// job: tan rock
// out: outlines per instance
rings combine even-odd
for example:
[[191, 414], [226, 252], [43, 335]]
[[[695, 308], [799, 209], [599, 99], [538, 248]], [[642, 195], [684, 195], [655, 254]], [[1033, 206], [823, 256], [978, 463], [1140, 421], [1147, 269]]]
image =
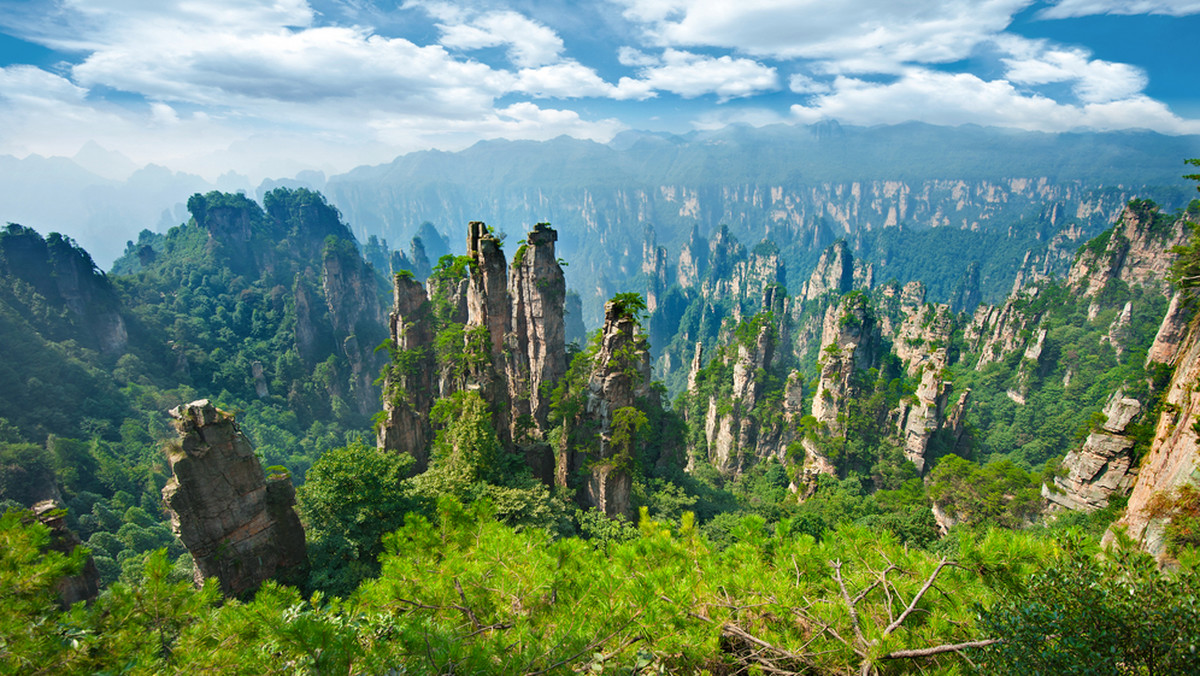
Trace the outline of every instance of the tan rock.
[[231, 414], [219, 410], [204, 399], [170, 410], [179, 439], [164, 449], [173, 475], [163, 490], [163, 498], [170, 512], [172, 528], [193, 556], [197, 584], [210, 577], [218, 578], [222, 591], [229, 596], [245, 596], [253, 593], [263, 581], [274, 578], [289, 584], [302, 583], [308, 574], [304, 532], [293, 509], [295, 495], [289, 477], [273, 477], [268, 480], [246, 437], [239, 430]]

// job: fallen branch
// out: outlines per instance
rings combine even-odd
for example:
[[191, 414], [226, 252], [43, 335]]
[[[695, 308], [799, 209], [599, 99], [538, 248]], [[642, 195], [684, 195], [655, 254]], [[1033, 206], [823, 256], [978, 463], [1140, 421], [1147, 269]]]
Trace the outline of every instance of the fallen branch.
[[951, 652], [956, 652], [967, 649], [987, 646], [1002, 642], [1004, 639], [984, 639], [955, 644], [947, 644], [928, 648], [893, 651], [880, 657], [879, 659], [908, 659], [926, 657]]

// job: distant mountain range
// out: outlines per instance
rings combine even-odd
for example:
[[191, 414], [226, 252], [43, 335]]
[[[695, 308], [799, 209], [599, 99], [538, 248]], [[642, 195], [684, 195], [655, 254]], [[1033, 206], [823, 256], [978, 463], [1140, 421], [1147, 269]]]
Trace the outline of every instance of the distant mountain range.
[[[844, 237], [862, 259], [877, 264], [877, 277], [924, 280], [933, 299], [943, 299], [954, 283], [933, 263], [914, 265], [904, 250], [910, 235], [941, 227], [961, 255], [945, 264], [981, 263], [983, 294], [993, 301], [1008, 291], [1027, 251], [1047, 248], [1059, 233], [1071, 232], [1069, 244], [1102, 231], [1130, 197], [1148, 197], [1176, 210], [1195, 194], [1182, 178], [1184, 158], [1200, 156], [1200, 136], [1169, 136], [1148, 132], [1050, 134], [968, 126], [948, 128], [915, 123], [864, 128], [828, 122], [810, 126], [731, 127], [682, 135], [627, 131], [606, 144], [563, 137], [549, 141], [486, 141], [459, 152], [423, 151], [328, 178], [318, 173], [261, 183], [254, 197], [278, 186], [315, 188], [324, 192], [362, 241], [372, 234], [402, 250], [424, 221], [444, 233], [459, 234], [468, 220], [484, 220], [502, 232], [520, 233], [537, 221], [551, 221], [560, 234], [560, 252], [576, 264], [567, 270], [568, 284], [581, 292], [589, 325], [597, 324], [600, 302], [617, 290], [640, 290], [646, 225], [651, 225], [670, 262], [693, 235], [710, 236], [721, 223], [749, 246], [767, 237], [776, 241], [795, 283], [830, 243]], [[215, 188], [251, 191], [248, 179], [229, 173], [214, 185], [198, 177], [151, 166], [114, 181], [130, 164], [101, 176], [97, 174], [122, 163], [100, 147], [88, 147], [72, 159], [0, 157], [0, 219], [73, 236], [105, 268], [143, 228], [162, 230], [187, 218], [183, 205], [190, 194]], [[937, 248], [943, 235], [921, 235], [921, 249]]]

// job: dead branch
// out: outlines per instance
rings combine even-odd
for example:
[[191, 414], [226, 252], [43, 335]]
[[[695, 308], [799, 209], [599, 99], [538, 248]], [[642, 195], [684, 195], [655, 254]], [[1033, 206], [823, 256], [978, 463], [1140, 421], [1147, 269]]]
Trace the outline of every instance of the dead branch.
[[950, 652], [956, 652], [967, 649], [987, 646], [1002, 642], [1002, 639], [983, 639], [955, 644], [949, 644], [919, 649], [899, 650], [883, 655], [878, 659], [907, 659], [927, 657]]
[[852, 623], [852, 627], [859, 642], [859, 647], [854, 648], [856, 653], [866, 656], [860, 648], [865, 648], [871, 644], [865, 637], [862, 631], [859, 617], [855, 604], [850, 597], [841, 574], [842, 562], [838, 560], [829, 562], [834, 571], [834, 579], [838, 584]]
[[918, 603], [933, 585], [941, 571], [948, 565], [958, 565], [954, 562], [950, 562], [946, 558], [942, 558], [938, 565], [906, 608], [883, 632], [883, 636], [887, 636], [901, 626], [904, 621], [913, 611]]

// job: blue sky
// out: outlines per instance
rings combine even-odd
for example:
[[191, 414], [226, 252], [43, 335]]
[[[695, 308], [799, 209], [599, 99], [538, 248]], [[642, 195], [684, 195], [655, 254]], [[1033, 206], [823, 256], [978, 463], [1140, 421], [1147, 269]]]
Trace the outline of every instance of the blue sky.
[[213, 178], [230, 169], [257, 179], [316, 168], [331, 173], [423, 148], [459, 149], [486, 138], [548, 139], [562, 134], [605, 141], [626, 128], [683, 132], [730, 124], [812, 123], [826, 118], [863, 126], [918, 120], [936, 124], [980, 124], [1049, 131], [1142, 128], [1169, 133], [1200, 133], [1200, 73], [1193, 48], [1200, 31], [1200, 0], [913, 0], [609, 0], [587, 3], [527, 0], [466, 2], [410, 0], [0, 0], [0, 154], [73, 156], [89, 140], [142, 164], [151, 162]]

